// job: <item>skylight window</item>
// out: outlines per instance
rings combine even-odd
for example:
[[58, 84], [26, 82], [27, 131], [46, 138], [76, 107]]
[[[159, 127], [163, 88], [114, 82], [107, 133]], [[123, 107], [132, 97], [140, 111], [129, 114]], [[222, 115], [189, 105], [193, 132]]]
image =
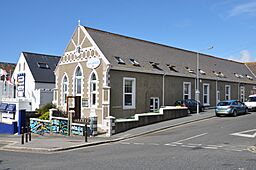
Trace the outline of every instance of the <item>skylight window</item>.
[[117, 59], [118, 64], [125, 64], [125, 62], [120, 58], [122, 57], [115, 56], [116, 61]]
[[195, 74], [194, 70], [188, 67], [185, 67], [189, 73]]
[[227, 77], [221, 72], [218, 72], [214, 71], [212, 72], [218, 77], [223, 78]]
[[251, 76], [247, 75], [246, 76], [248, 79], [253, 80], [253, 78]]
[[130, 59], [130, 62], [135, 66], [140, 66], [139, 62], [138, 62], [134, 59]]
[[168, 68], [169, 66], [170, 71], [178, 72], [175, 68], [176, 66], [168, 64], [166, 64]]
[[235, 73], [233, 74], [238, 78], [240, 78], [239, 74]]
[[38, 62], [37, 64], [39, 68], [48, 69], [50, 68], [48, 64], [46, 63]]
[[206, 72], [200, 69], [199, 70], [200, 74], [205, 75], [206, 75]]
[[224, 78], [226, 76], [221, 72], [220, 71], [218, 75], [220, 76], [218, 77]]
[[163, 71], [162, 70], [159, 66], [158, 67], [159, 63], [149, 62], [155, 70], [156, 69]]

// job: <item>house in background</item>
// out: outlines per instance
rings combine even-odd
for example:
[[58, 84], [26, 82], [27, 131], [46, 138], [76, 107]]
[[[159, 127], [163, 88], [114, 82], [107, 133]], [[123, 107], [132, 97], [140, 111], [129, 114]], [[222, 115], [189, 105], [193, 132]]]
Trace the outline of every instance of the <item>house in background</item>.
[[53, 98], [53, 90], [55, 86], [54, 70], [59, 61], [60, 57], [59, 56], [55, 56], [43, 54], [39, 54], [27, 52], [22, 52], [19, 58], [12, 77], [16, 87], [15, 95], [17, 99], [10, 99], [13, 100], [19, 100], [19, 99], [23, 101], [23, 108], [29, 111], [33, 111], [43, 105], [47, 103], [51, 103]]
[[[106, 126], [106, 116], [112, 116], [119, 118], [123, 118], [131, 116], [137, 113], [153, 112], [158, 110], [162, 106], [168, 106], [173, 105], [176, 100], [195, 98], [196, 86], [197, 56], [198, 53], [165, 45], [129, 37], [78, 25], [68, 45], [55, 70], [56, 79], [55, 88], [54, 102], [59, 109], [65, 110], [67, 105], [66, 100], [66, 96], [78, 96], [81, 104], [81, 117], [88, 117], [92, 115], [97, 115], [98, 119], [98, 127], [104, 129]], [[203, 54], [200, 53], [200, 71], [199, 75], [200, 79], [199, 87], [200, 95], [200, 101], [205, 107], [215, 106], [217, 102], [221, 100], [236, 99], [243, 101], [247, 95], [255, 92], [256, 78], [244, 63], [237, 62]]]
[[11, 63], [0, 62], [0, 102], [2, 98], [11, 97], [15, 96], [14, 95], [14, 88], [13, 83], [11, 79], [13, 73], [16, 65], [17, 64]]

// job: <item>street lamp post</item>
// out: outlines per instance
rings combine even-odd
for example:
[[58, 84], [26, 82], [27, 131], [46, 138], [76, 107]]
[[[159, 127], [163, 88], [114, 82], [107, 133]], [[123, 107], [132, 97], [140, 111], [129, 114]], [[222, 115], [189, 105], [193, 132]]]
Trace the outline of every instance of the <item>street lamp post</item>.
[[199, 114], [199, 93], [200, 95], [199, 86], [199, 52], [197, 52], [197, 65], [196, 80], [196, 93], [197, 107], [197, 114]]
[[[199, 68], [199, 50], [197, 53], [197, 62], [196, 69], [197, 67], [196, 78], [196, 93], [197, 107], [197, 114], [199, 114], [199, 106], [200, 96], [199, 83], [200, 85], [199, 80], [200, 82], [199, 77], [199, 71], [200, 73]], [[213, 48], [213, 46], [212, 46], [208, 48], [206, 49], [209, 50]]]

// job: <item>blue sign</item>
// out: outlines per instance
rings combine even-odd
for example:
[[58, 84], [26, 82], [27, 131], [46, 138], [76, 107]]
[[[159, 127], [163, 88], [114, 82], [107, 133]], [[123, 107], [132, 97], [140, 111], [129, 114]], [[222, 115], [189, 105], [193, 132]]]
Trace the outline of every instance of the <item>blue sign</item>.
[[21, 74], [17, 74], [17, 96], [20, 97], [25, 97], [25, 73], [19, 73]]

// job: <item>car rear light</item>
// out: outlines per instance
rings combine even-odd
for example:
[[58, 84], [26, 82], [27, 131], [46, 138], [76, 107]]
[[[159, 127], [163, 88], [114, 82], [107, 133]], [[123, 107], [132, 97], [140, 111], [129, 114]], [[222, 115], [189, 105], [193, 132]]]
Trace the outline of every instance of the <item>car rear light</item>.
[[234, 108], [234, 106], [230, 106], [227, 108], [231, 108], [230, 109]]

